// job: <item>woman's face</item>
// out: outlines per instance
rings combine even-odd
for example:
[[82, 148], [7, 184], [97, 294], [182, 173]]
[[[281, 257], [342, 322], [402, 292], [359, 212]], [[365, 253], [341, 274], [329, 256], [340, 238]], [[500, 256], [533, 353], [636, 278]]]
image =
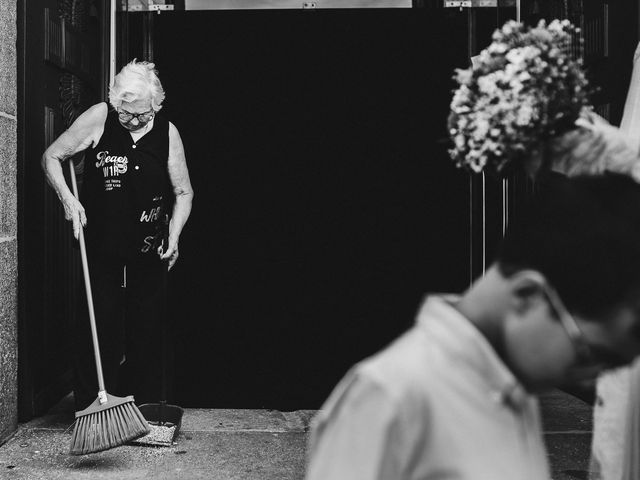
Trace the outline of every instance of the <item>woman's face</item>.
[[139, 130], [147, 125], [154, 117], [155, 113], [152, 107], [149, 99], [138, 99], [130, 102], [124, 101], [117, 110], [120, 123], [126, 129], [133, 132]]

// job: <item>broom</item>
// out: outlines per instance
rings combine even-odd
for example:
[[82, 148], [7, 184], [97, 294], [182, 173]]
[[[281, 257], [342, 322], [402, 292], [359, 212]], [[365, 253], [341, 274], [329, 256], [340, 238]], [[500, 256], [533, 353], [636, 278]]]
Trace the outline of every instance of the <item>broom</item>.
[[[96, 363], [99, 390], [98, 397], [88, 408], [75, 413], [75, 421], [71, 444], [70, 453], [74, 455], [81, 455], [105, 450], [119, 446], [149, 433], [150, 429], [148, 424], [134, 403], [133, 396], [122, 398], [109, 395], [105, 388], [101, 362], [89, 275], [85, 243], [83, 229], [81, 224], [79, 236], [81, 256], [94, 352]], [[70, 173], [74, 196], [79, 199], [73, 161], [69, 160]]]

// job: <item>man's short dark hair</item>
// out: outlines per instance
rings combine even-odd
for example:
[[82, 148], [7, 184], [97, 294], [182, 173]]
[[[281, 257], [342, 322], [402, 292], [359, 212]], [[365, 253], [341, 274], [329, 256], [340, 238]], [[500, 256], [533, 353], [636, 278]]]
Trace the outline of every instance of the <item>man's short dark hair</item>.
[[541, 272], [557, 291], [570, 310], [594, 319], [627, 302], [640, 303], [640, 185], [627, 176], [609, 173], [598, 176], [585, 176], [569, 178], [558, 174], [550, 174], [540, 179], [536, 193], [527, 207], [510, 225], [497, 256], [498, 267], [503, 274], [508, 276], [519, 270], [530, 268]]

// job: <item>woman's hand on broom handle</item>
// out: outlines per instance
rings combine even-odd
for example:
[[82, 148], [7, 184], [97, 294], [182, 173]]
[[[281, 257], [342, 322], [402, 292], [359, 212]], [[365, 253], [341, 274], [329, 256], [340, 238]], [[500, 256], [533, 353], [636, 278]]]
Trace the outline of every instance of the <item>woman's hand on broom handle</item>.
[[73, 233], [76, 240], [80, 239], [79, 238], [81, 228], [86, 226], [87, 220], [84, 208], [78, 199], [74, 195], [69, 195], [68, 197], [61, 199], [65, 214], [65, 219], [71, 221], [73, 225]]

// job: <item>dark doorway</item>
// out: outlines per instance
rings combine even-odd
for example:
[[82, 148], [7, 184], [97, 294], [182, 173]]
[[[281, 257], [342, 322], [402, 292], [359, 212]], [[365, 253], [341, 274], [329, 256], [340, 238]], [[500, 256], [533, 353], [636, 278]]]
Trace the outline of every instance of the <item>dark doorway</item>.
[[71, 389], [69, 330], [75, 314], [75, 298], [80, 279], [78, 250], [73, 248], [74, 242], [70, 226], [64, 219], [63, 209], [53, 189], [48, 186], [40, 165], [40, 159], [47, 146], [89, 106], [104, 99], [108, 80], [108, 59], [109, 31], [108, 2], [101, 0], [27, 0], [18, 2], [18, 215], [19, 341], [19, 419], [24, 422], [45, 412]]
[[[453, 167], [446, 154], [446, 118], [451, 95], [453, 70], [468, 63], [465, 13], [443, 10], [258, 11], [176, 12], [154, 16], [153, 55], [168, 95], [163, 112], [181, 131], [196, 197], [191, 218], [181, 238], [181, 258], [171, 276], [171, 300], [176, 329], [176, 402], [188, 407], [317, 408], [350, 365], [377, 350], [410, 325], [424, 293], [430, 291], [462, 291], [469, 280], [469, 176]], [[138, 42], [130, 42], [131, 57], [142, 58]], [[132, 22], [128, 38], [138, 35]]]
[[[508, 216], [516, 215], [518, 194], [527, 190], [517, 178], [505, 183], [469, 176], [454, 169], [446, 154], [446, 122], [454, 68], [463, 66], [488, 43], [493, 29], [515, 14], [515, 9], [430, 8], [363, 10], [176, 11], [160, 15], [128, 15], [128, 56], [154, 59], [167, 92], [164, 114], [179, 128], [184, 141], [196, 196], [192, 216], [181, 240], [182, 257], [171, 277], [173, 314], [176, 324], [176, 400], [186, 406], [219, 407], [317, 408], [349, 366], [380, 348], [409, 326], [425, 291], [462, 291], [490, 260], [504, 227], [505, 197], [511, 197]], [[603, 92], [598, 105], [611, 101], [612, 112], [621, 102], [621, 94], [605, 100], [615, 80], [608, 77], [596, 82]], [[590, 20], [581, 7], [574, 20], [585, 27], [588, 46], [598, 44]], [[601, 3], [596, 16], [621, 25], [620, 11]], [[595, 78], [600, 69], [588, 54], [587, 67]], [[611, 55], [627, 76], [631, 66]], [[527, 19], [533, 12], [524, 7]]]

